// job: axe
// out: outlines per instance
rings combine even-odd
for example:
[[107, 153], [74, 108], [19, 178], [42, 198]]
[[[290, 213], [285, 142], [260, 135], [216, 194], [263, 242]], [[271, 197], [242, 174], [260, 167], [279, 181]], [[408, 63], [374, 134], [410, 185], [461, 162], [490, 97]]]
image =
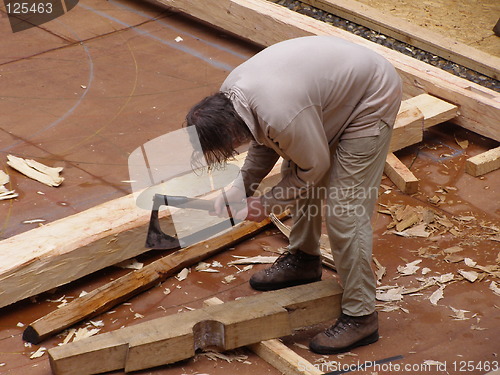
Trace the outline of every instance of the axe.
[[[183, 243], [187, 243], [190, 238], [200, 237], [207, 238], [223, 230], [228, 228], [228, 221], [223, 221], [208, 228], [203, 229], [197, 232], [184, 237], [183, 241], [176, 237], [164, 233], [160, 226], [159, 217], [159, 209], [162, 205], [181, 208], [197, 209], [199, 210], [214, 211], [214, 201], [196, 198], [192, 198], [184, 196], [174, 196], [159, 194], [153, 195], [153, 204], [146, 241], [146, 248], [169, 250], [183, 247]], [[231, 226], [235, 226], [235, 221], [232, 216], [230, 208], [224, 193], [223, 193], [225, 200]]]

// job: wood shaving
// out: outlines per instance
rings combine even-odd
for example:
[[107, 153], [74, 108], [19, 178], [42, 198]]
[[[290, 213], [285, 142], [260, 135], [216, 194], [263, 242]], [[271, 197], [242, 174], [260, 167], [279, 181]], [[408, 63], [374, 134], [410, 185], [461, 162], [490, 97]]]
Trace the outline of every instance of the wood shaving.
[[20, 158], [12, 155], [7, 155], [7, 164], [11, 167], [15, 169], [26, 176], [44, 184], [50, 186], [59, 186], [64, 180], [64, 178], [60, 176], [60, 172], [64, 169], [61, 167], [49, 167], [43, 164], [33, 160]]
[[444, 291], [443, 293], [445, 286], [443, 285], [441, 286], [440, 286], [438, 290], [437, 290], [431, 295], [429, 299], [430, 301], [433, 305], [437, 305], [438, 301], [442, 299], [444, 296]]
[[167, 295], [171, 293], [171, 290], [169, 288], [165, 288], [163, 292], [163, 294]]
[[452, 254], [463, 251], [464, 249], [462, 247], [458, 246], [452, 246], [454, 247], [450, 247], [443, 250], [444, 253], [448, 254]]
[[500, 296], [500, 288], [497, 283], [498, 282], [492, 281], [489, 287], [489, 289], [493, 291], [493, 293], [497, 295], [498, 296]]
[[397, 301], [401, 301], [403, 298], [402, 292], [404, 291], [404, 287], [392, 287], [392, 288], [385, 291], [380, 290], [380, 288], [377, 289], [376, 295], [376, 299], [380, 301], [388, 302]]
[[252, 257], [240, 259], [228, 262], [228, 265], [258, 264], [271, 264], [275, 262], [278, 257], [276, 256], [254, 256], [256, 257]]
[[210, 264], [205, 262], [200, 262], [195, 268], [196, 271], [202, 271], [206, 270], [210, 268]]
[[373, 261], [375, 264], [377, 268], [377, 269], [375, 272], [378, 285], [379, 284], [381, 283], [383, 277], [386, 273], [386, 267], [382, 266], [380, 262], [374, 257], [373, 256]]
[[18, 197], [18, 195], [14, 190], [10, 190], [5, 187], [6, 184], [9, 183], [10, 179], [9, 175], [4, 172], [4, 171], [0, 170], [0, 200], [5, 200], [12, 199]]
[[144, 265], [143, 263], [139, 262], [135, 259], [129, 259], [116, 264], [115, 266], [125, 269], [129, 269], [138, 270], [142, 269]]
[[189, 269], [188, 268], [184, 268], [183, 270], [178, 273], [175, 277], [178, 281], [182, 281], [186, 279], [189, 273]]
[[217, 352], [208, 351], [206, 352], [198, 354], [204, 357], [205, 355], [208, 359], [216, 361], [218, 359], [220, 359], [230, 363], [234, 361], [240, 362], [244, 362], [247, 361], [248, 357], [247, 355], [237, 353], [237, 352], [232, 353], [230, 352], [221, 353]]
[[38, 358], [44, 355], [47, 349], [44, 347], [40, 347], [39, 349], [31, 354], [29, 358], [32, 359]]
[[237, 278], [233, 275], [229, 275], [225, 277], [224, 278], [223, 283], [227, 284], [235, 280]]
[[455, 320], [466, 320], [470, 319], [470, 317], [466, 317], [465, 314], [470, 312], [471, 311], [456, 309], [451, 306], [448, 307], [454, 312], [454, 313], [455, 314], [450, 316]]
[[75, 333], [73, 341], [74, 342], [90, 337], [96, 334], [100, 331], [100, 328], [97, 328], [89, 329], [86, 327], [81, 327], [83, 328], [79, 328]]
[[460, 275], [470, 282], [475, 282], [478, 278], [479, 274], [475, 271], [468, 271], [460, 269], [458, 272]]
[[64, 345], [71, 341], [71, 340], [74, 336], [76, 332], [76, 329], [72, 328], [70, 329], [69, 329], [68, 333], [64, 339], [62, 343], [59, 344], [59, 346]]
[[422, 262], [422, 260], [420, 259], [407, 264], [404, 266], [399, 266], [397, 267], [397, 271], [403, 276], [407, 276], [415, 274], [420, 268], [421, 267], [416, 265]]
[[29, 220], [26, 220], [21, 223], [25, 224], [30, 224], [46, 222], [46, 220], [42, 219], [33, 219]]
[[478, 263], [469, 258], [464, 258], [464, 262], [467, 266], [471, 267], [471, 268], [476, 266], [477, 264]]

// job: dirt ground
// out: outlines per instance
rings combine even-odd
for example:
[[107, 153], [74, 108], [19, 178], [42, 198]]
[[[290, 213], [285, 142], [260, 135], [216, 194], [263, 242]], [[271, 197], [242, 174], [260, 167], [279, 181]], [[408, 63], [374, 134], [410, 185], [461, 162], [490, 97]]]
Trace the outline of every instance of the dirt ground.
[[[198, 100], [217, 90], [228, 72], [260, 49], [176, 14], [142, 1], [112, 0], [82, 0], [74, 9], [56, 20], [22, 32], [12, 33], [4, 11], [0, 14], [0, 62], [0, 168], [11, 176], [8, 187], [20, 194], [17, 199], [0, 202], [0, 238], [4, 239], [38, 226], [23, 222], [38, 219], [51, 222], [130, 193], [127, 158], [133, 150], [150, 140], [181, 127], [187, 110]], [[442, 124], [427, 131], [423, 142], [396, 153], [421, 181], [419, 192], [412, 196], [403, 195], [387, 178], [382, 181], [379, 204], [373, 218], [374, 232], [374, 258], [387, 270], [381, 281], [379, 309], [381, 339], [377, 343], [343, 355], [323, 356], [312, 354], [304, 347], [312, 336], [332, 322], [299, 331], [282, 341], [325, 373], [394, 374], [483, 374], [499, 365], [500, 297], [491, 289], [498, 281], [500, 214], [499, 198], [500, 172], [496, 171], [477, 179], [464, 173], [466, 158], [495, 147], [498, 143], [450, 124]], [[103, 333], [139, 322], [200, 307], [205, 299], [216, 296], [225, 301], [254, 293], [246, 283], [253, 272], [267, 266], [259, 265], [243, 272], [227, 263], [237, 256], [268, 255], [287, 244], [286, 238], [271, 226], [264, 232], [205, 262], [220, 262], [219, 273], [191, 272], [183, 282], [173, 278], [92, 320]], [[0, 374], [41, 375], [51, 374], [47, 353], [35, 358], [29, 357], [41, 347], [49, 349], [64, 341], [68, 331], [39, 345], [28, 345], [22, 341], [23, 327], [85, 291], [90, 291], [130, 271], [117, 267], [110, 267], [50, 292], [0, 309]], [[228, 361], [203, 355], [175, 364], [140, 372], [144, 374], [279, 374], [277, 370], [245, 348], [228, 354]], [[23, 176], [6, 165], [7, 154], [34, 159], [51, 166], [63, 167], [64, 183], [58, 188], [48, 187]], [[432, 212], [432, 217], [426, 216], [433, 231], [429, 237], [405, 237], [393, 233], [392, 224], [406, 206], [417, 212]], [[399, 301], [383, 302], [394, 287], [405, 293]], [[395, 9], [412, 15], [411, 2], [399, 2]], [[136, 258], [146, 264], [162, 255], [154, 252]], [[442, 22], [430, 8], [435, 2], [424, 2], [434, 23]], [[478, 280], [471, 282], [463, 277], [477, 271]], [[87, 320], [74, 328], [97, 327]], [[372, 369], [363, 365], [372, 361], [384, 361]], [[336, 277], [333, 271], [325, 269], [324, 278]], [[485, 8], [489, 2], [477, 2], [483, 4], [466, 13]], [[463, 149], [457, 141], [468, 140], [468, 145]], [[235, 280], [224, 282], [227, 275], [235, 275]]]

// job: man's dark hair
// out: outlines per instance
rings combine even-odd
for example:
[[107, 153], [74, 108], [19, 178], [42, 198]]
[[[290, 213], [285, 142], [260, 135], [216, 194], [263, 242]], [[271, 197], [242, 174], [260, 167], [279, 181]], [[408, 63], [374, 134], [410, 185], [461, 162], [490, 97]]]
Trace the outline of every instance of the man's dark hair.
[[235, 149], [239, 144], [246, 142], [252, 139], [251, 133], [243, 120], [236, 111], [230, 99], [221, 91], [207, 97], [191, 108], [186, 117], [186, 122], [187, 126], [195, 126], [203, 153], [209, 168], [224, 166], [227, 160], [235, 156], [237, 153]]

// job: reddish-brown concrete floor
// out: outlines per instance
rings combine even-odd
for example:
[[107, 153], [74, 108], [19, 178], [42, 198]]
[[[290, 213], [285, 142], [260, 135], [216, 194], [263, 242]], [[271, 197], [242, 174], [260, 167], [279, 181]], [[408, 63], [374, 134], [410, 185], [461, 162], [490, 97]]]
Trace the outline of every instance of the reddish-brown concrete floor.
[[[230, 70], [256, 52], [257, 48], [167, 11], [142, 2], [82, 0], [77, 7], [64, 16], [41, 27], [13, 34], [1, 12], [0, 30], [5, 37], [0, 40], [0, 110], [3, 120], [0, 126], [0, 166], [11, 175], [11, 187], [20, 194], [16, 200], [0, 202], [0, 237], [6, 238], [34, 227], [21, 222], [32, 219], [55, 220], [129, 193], [127, 159], [130, 152], [147, 141], [180, 127], [187, 109], [198, 100], [217, 89]], [[423, 143], [397, 153], [422, 181], [419, 193], [410, 197], [394, 189], [380, 197], [380, 203], [387, 205], [402, 204], [431, 207], [444, 216], [475, 216], [475, 221], [462, 225], [459, 237], [446, 232], [429, 239], [399, 237], [385, 232], [391, 218], [381, 213], [374, 214], [375, 241], [374, 256], [388, 269], [382, 285], [417, 286], [420, 274], [397, 278], [397, 266], [421, 259], [419, 266], [431, 268], [429, 277], [468, 268], [462, 263], [446, 263], [440, 250], [459, 245], [465, 249], [460, 254], [484, 265], [496, 264], [500, 250], [497, 242], [484, 238], [485, 226], [499, 225], [498, 187], [500, 183], [500, 171], [493, 172], [479, 179], [463, 173], [466, 158], [493, 147], [496, 143], [446, 123], [428, 131]], [[499, 361], [500, 299], [488, 288], [493, 278], [489, 276], [481, 282], [457, 281], [446, 286], [443, 297], [435, 307], [427, 300], [437, 287], [422, 290], [421, 295], [407, 296], [396, 304], [408, 311], [380, 312], [381, 340], [373, 345], [353, 350], [354, 355], [325, 357], [313, 354], [293, 343], [307, 345], [309, 339], [327, 325], [312, 327], [282, 340], [310, 362], [333, 361], [331, 366], [322, 366], [325, 372], [337, 370], [335, 366], [355, 364], [402, 356], [381, 368], [360, 370], [356, 373], [484, 374], [484, 365]], [[238, 270], [226, 265], [235, 255], [257, 255], [286, 245], [286, 239], [272, 227], [257, 236], [212, 259], [224, 265], [216, 275], [192, 271], [187, 279], [180, 282], [173, 278], [113, 309], [114, 313], [93, 318], [104, 322], [101, 332], [108, 332], [127, 325], [201, 306], [203, 300], [215, 295], [225, 301], [254, 293], [246, 283], [252, 272], [264, 266], [255, 266], [252, 270], [236, 274], [236, 280], [223, 284], [224, 277]], [[17, 323], [27, 324], [55, 309], [58, 303], [47, 301], [78, 296], [82, 290], [89, 291], [127, 272], [116, 267], [111, 267], [48, 293], [4, 308], [0, 312], [0, 374], [42, 375], [51, 373], [47, 355], [34, 359], [28, 358], [40, 345], [27, 347], [21, 339], [23, 329]], [[146, 374], [278, 374], [277, 370], [243, 348], [239, 353], [248, 355], [247, 363], [214, 361], [202, 356], [176, 364], [142, 372]], [[22, 176], [5, 165], [8, 153], [38, 160], [52, 166], [63, 166], [65, 181], [60, 188], [49, 188]], [[427, 200], [441, 187], [457, 187], [448, 191], [444, 203], [433, 207]], [[451, 307], [468, 311], [468, 320], [453, 320]], [[416, 251], [430, 246], [435, 258], [421, 258]], [[428, 360], [446, 363], [446, 371], [430, 366], [421, 365]], [[47, 348], [55, 347], [65, 336], [59, 336], [42, 343]], [[454, 139], [469, 139], [471, 145], [463, 152]], [[160, 255], [156, 253], [137, 257], [147, 263]], [[478, 369], [462, 371], [462, 363], [473, 365]], [[325, 278], [335, 277], [334, 273], [325, 269]], [[396, 364], [412, 366], [397, 371]], [[386, 178], [382, 184], [393, 186]], [[174, 42], [179, 35], [184, 41]]]

